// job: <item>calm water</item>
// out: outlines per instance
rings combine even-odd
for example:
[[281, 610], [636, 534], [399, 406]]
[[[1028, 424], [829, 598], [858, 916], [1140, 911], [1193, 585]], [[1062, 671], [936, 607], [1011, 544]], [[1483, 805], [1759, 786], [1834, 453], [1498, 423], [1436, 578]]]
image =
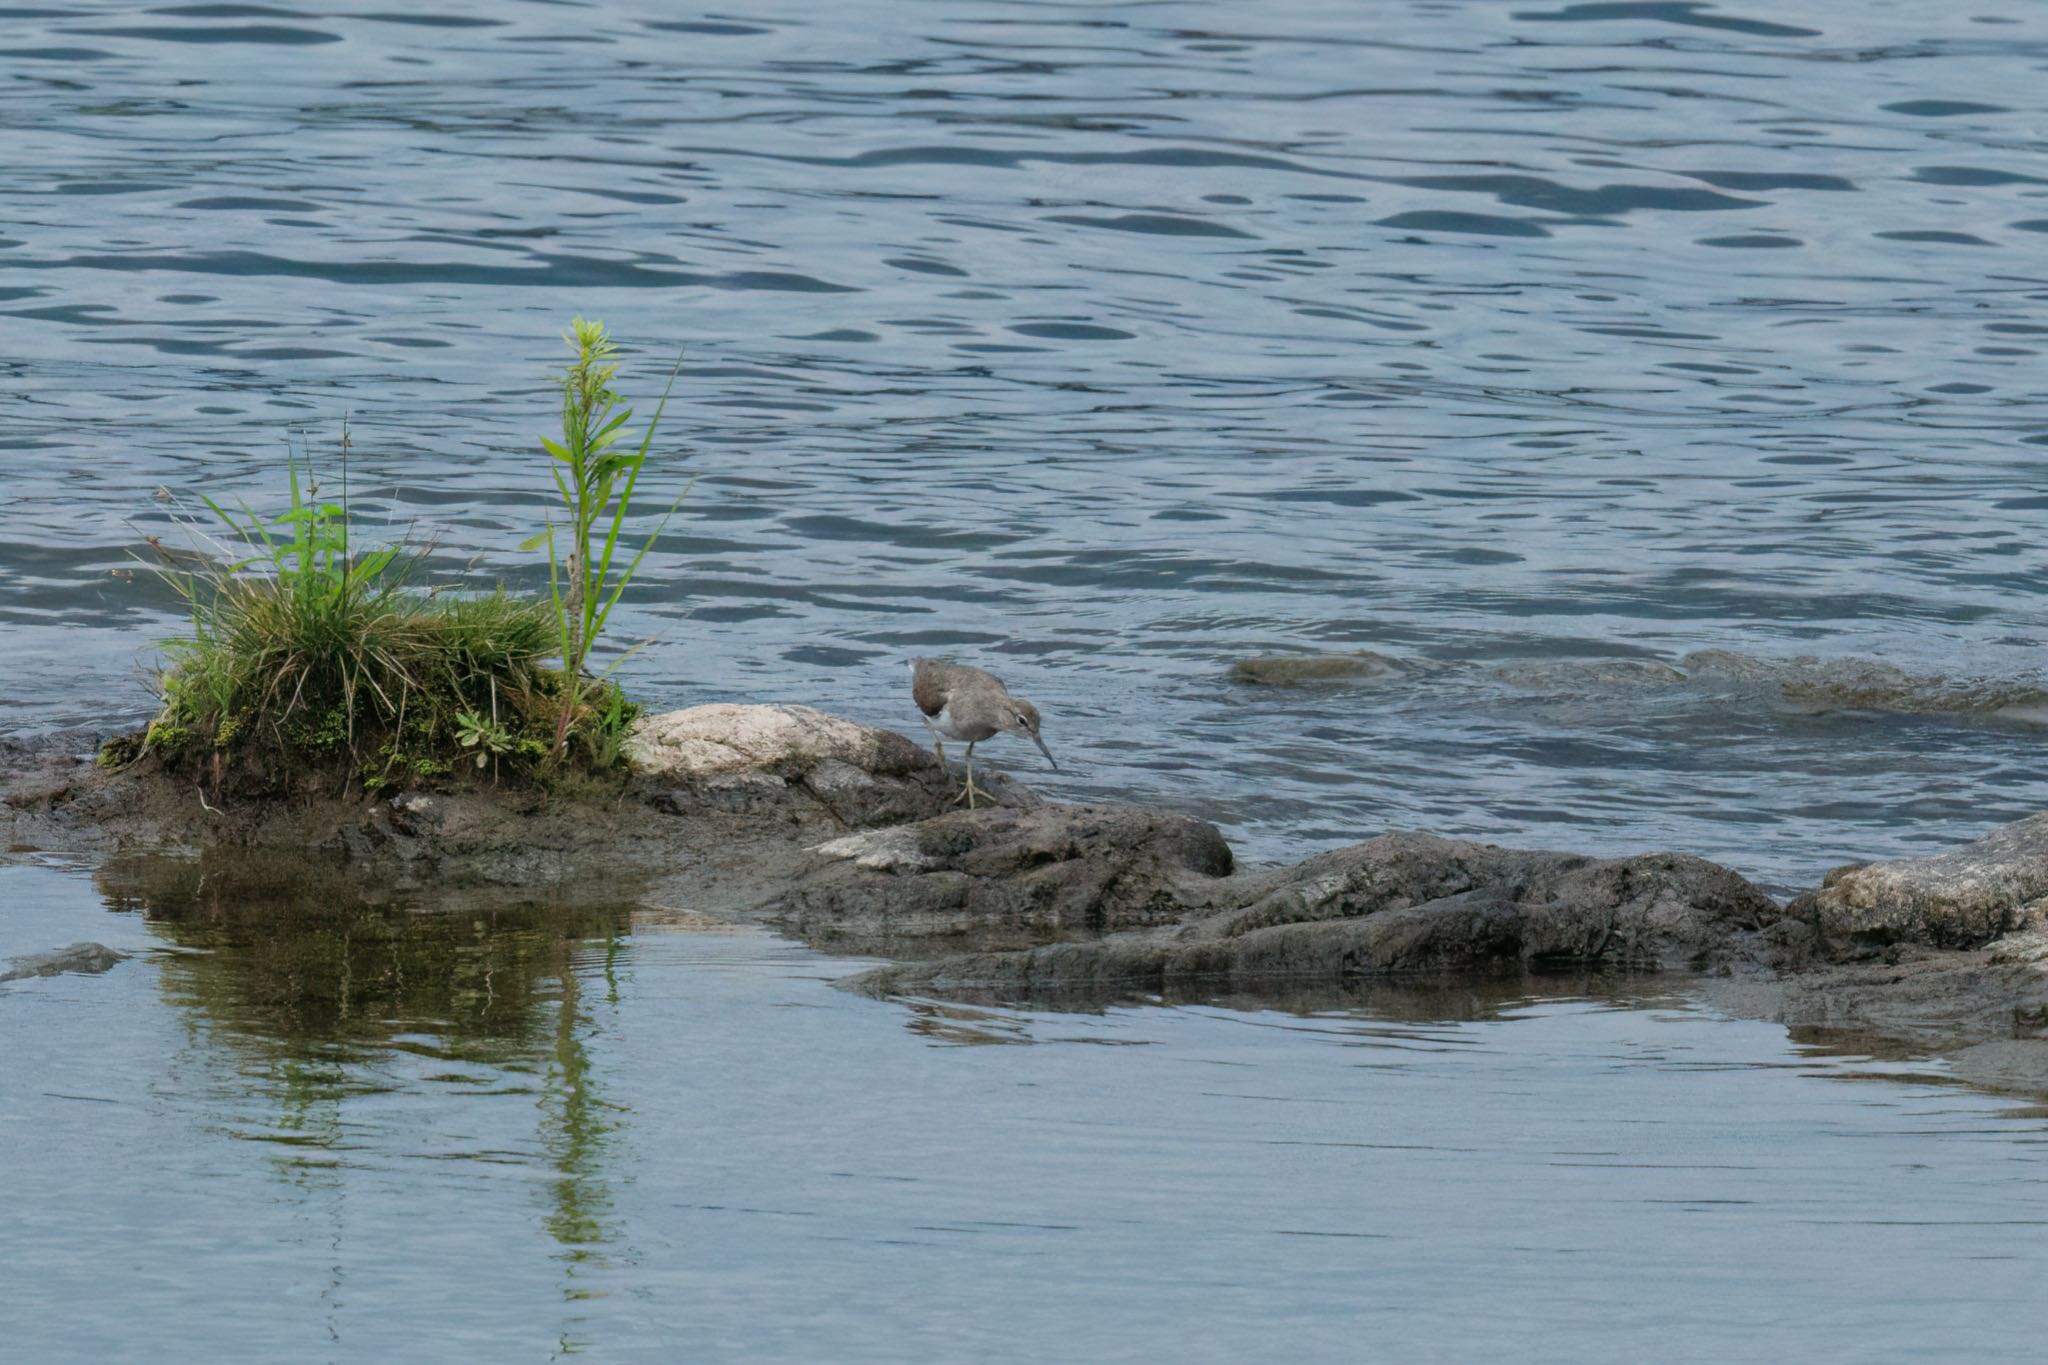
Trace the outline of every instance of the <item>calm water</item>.
[[430, 916], [134, 898], [60, 866], [0, 867], [0, 956], [89, 934], [141, 954], [106, 974], [0, 986], [0, 1169], [7, 1171], [0, 1328], [11, 1358], [277, 1360], [541, 1360], [556, 1354], [653, 1361], [1439, 1360], [2022, 1359], [2038, 1354], [2048, 1258], [2048, 1110], [1943, 1085], [1941, 1070], [1788, 1044], [1781, 1028], [1716, 1019], [1677, 996], [1616, 1001], [1396, 993], [1304, 1015], [1199, 1008], [1058, 1016], [896, 1005], [835, 992], [824, 979], [849, 969], [757, 931], [650, 912]]
[[[2048, 805], [2041, 744], [2048, 263], [2048, 9], [2016, 0], [1730, 3], [760, 3], [721, 13], [658, 4], [78, 5], [42, 0], [0, 12], [0, 731], [126, 719], [146, 708], [147, 645], [176, 622], [130, 557], [203, 492], [275, 506], [288, 439], [328, 452], [349, 414], [358, 510], [431, 550], [438, 581], [534, 585], [555, 333], [583, 312], [636, 343], [627, 387], [647, 393], [681, 351], [669, 486], [699, 478], [620, 619], [648, 700], [787, 699], [904, 726], [904, 655], [943, 652], [995, 667], [1040, 704], [1066, 776], [1002, 755], [1057, 793], [1167, 800], [1217, 819], [1251, 858], [1293, 856], [1397, 826], [1607, 852], [1677, 846], [1790, 890], [1839, 861], [1933, 848]], [[0, 986], [3, 1325], [32, 1358], [114, 1356], [203, 1328], [226, 1359], [545, 1354], [788, 1360], [1355, 1356], [1369, 1340], [1404, 1358], [1636, 1359], [1661, 1331], [1660, 1357], [2020, 1354], [2040, 1341], [2039, 1114], [1913, 1076], [1846, 1081], [1866, 1067], [1673, 1002], [1387, 1000], [1301, 1016], [1181, 1008], [1072, 1018], [910, 1010], [829, 990], [846, 967], [769, 937], [639, 912], [407, 921], [174, 904], [111, 915], [77, 872], [0, 868], [0, 957], [92, 937], [148, 951], [106, 976]], [[1355, 687], [1264, 691], [1225, 678], [1249, 654], [1365, 649], [1406, 664]], [[1824, 684], [1855, 658], [1955, 680], [1854, 694]], [[1734, 651], [1736, 667], [1657, 671], [1697, 650]]]

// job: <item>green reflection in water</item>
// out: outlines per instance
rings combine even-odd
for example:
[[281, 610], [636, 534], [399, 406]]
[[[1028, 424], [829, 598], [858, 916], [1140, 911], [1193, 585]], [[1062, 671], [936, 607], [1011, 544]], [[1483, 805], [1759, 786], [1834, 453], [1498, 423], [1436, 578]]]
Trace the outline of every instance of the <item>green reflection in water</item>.
[[578, 1301], [602, 1292], [584, 1281], [610, 1238], [611, 1172], [606, 1165], [625, 1111], [604, 1099], [589, 1046], [596, 1029], [581, 972], [601, 969], [605, 990], [598, 1007], [616, 1006], [631, 914], [626, 908], [493, 903], [477, 895], [437, 910], [368, 898], [341, 878], [290, 868], [153, 858], [108, 864], [99, 880], [110, 909], [139, 912], [167, 945], [182, 950], [161, 959], [162, 990], [189, 1018], [194, 1045], [232, 1071], [236, 1092], [269, 1100], [275, 1111], [267, 1126], [240, 1124], [237, 1135], [284, 1150], [271, 1158], [279, 1176], [307, 1193], [330, 1195], [329, 1217], [340, 1223], [348, 1167], [381, 1145], [380, 1122], [351, 1118], [351, 1102], [396, 1092], [442, 1099], [534, 1094], [540, 1118], [531, 1151], [460, 1151], [456, 1159], [499, 1163], [538, 1159], [550, 1169], [542, 1224], [564, 1266], [564, 1295]]
[[[551, 1063], [542, 1093], [543, 1140], [558, 1178], [552, 1182], [554, 1208], [548, 1220], [549, 1231], [562, 1246], [572, 1282], [580, 1266], [601, 1262], [597, 1250], [607, 1240], [603, 1219], [610, 1209], [610, 1193], [604, 1177], [603, 1157], [621, 1109], [604, 1101], [594, 1084], [587, 1044], [590, 1022], [581, 1009], [582, 981], [566, 961], [565, 944]], [[612, 1000], [616, 1001], [617, 938], [606, 944], [605, 969]], [[572, 1287], [571, 1296], [585, 1296]]]

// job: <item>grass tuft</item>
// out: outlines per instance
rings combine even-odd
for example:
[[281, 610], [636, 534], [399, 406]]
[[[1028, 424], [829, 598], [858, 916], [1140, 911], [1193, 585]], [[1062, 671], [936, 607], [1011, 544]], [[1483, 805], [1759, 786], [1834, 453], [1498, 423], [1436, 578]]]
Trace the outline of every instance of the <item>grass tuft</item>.
[[429, 785], [460, 775], [529, 785], [617, 766], [627, 728], [639, 712], [612, 684], [587, 679], [572, 688], [561, 668], [549, 666], [560, 639], [551, 604], [503, 592], [442, 593], [413, 590], [394, 547], [359, 553], [350, 547], [347, 504], [325, 504], [292, 461], [290, 507], [273, 521], [207, 504], [229, 533], [199, 568], [188, 554], [166, 559], [157, 572], [184, 598], [189, 624], [185, 634], [166, 642], [160, 711], [140, 739], [115, 741], [101, 757], [113, 765], [146, 755], [215, 789], [254, 792], [341, 785], [373, 791]]
[[668, 518], [665, 514], [635, 552], [623, 539], [668, 393], [664, 393], [636, 444], [626, 429], [633, 415], [613, 391], [616, 348], [603, 324], [578, 318], [567, 338], [577, 359], [556, 378], [562, 398], [562, 441], [543, 439], [562, 514], [522, 548], [548, 547], [551, 588], [546, 598], [418, 590], [407, 581], [412, 564], [395, 545], [364, 550], [353, 543], [347, 488], [348, 429], [341, 432], [340, 500], [324, 501], [308, 461], [287, 455], [290, 504], [271, 518], [201, 498], [216, 526], [199, 555], [164, 548], [156, 572], [177, 591], [187, 607], [188, 629], [165, 644], [159, 713], [144, 732], [110, 741], [99, 756], [103, 766], [120, 767], [148, 756], [221, 792], [348, 788], [374, 791], [468, 778], [558, 787], [618, 769], [637, 708], [609, 678], [630, 648], [593, 678], [585, 667], [618, 602]]

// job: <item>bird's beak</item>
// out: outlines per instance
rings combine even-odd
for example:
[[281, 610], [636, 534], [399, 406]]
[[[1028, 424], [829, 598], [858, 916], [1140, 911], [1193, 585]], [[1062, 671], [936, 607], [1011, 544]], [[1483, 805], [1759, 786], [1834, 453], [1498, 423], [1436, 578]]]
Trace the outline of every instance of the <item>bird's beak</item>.
[[1059, 771], [1059, 766], [1040, 737], [1035, 733], [1031, 736], [1055, 771]]

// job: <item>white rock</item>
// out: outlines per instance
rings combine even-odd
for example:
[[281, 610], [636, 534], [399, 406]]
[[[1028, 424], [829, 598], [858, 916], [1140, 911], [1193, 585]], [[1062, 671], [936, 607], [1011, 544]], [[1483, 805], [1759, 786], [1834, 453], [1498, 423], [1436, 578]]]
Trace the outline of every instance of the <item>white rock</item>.
[[902, 773], [917, 765], [922, 752], [904, 736], [830, 715], [805, 706], [717, 703], [641, 718], [627, 742], [626, 754], [637, 769], [654, 776], [697, 779], [768, 769], [791, 773], [807, 773], [825, 764], [846, 765], [866, 773]]

